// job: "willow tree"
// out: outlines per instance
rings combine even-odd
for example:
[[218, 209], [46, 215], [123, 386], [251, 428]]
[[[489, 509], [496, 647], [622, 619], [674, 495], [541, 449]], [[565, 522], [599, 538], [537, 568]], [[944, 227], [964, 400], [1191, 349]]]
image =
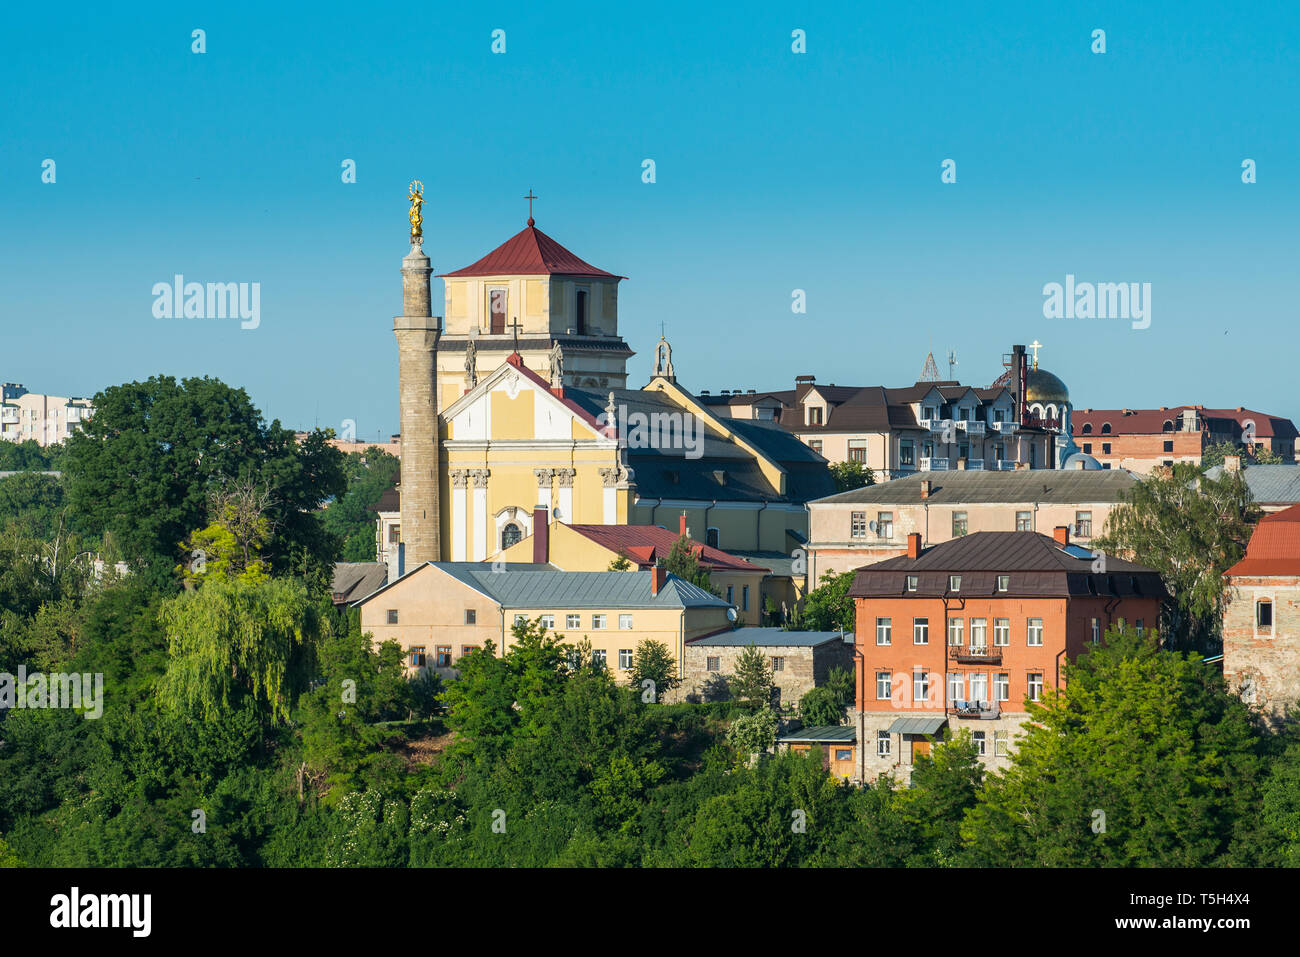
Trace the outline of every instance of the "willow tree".
[[234, 580], [210, 580], [195, 591], [183, 593], [163, 603], [159, 614], [168, 640], [168, 664], [156, 690], [159, 702], [167, 710], [179, 713], [199, 713], [205, 719], [214, 718], [231, 705], [231, 699], [250, 695], [260, 711], [273, 722], [286, 718], [293, 699], [305, 683], [308, 667], [327, 624], [302, 583], [292, 579]]

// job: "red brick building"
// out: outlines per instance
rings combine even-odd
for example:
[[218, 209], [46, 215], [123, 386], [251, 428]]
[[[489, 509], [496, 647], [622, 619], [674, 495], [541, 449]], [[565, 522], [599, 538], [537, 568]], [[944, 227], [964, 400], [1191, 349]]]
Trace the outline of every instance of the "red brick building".
[[929, 752], [932, 738], [945, 728], [970, 730], [989, 768], [1004, 767], [1027, 714], [1026, 700], [1040, 700], [1045, 689], [1063, 685], [1062, 665], [1102, 637], [1109, 626], [1122, 621], [1140, 628], [1155, 627], [1166, 591], [1156, 571], [1069, 543], [1068, 529], [1062, 525], [1051, 538], [1034, 532], [977, 532], [922, 550], [920, 534], [909, 535], [908, 554], [858, 569], [850, 593], [856, 606], [858, 780], [869, 781], [887, 772], [906, 780], [916, 755]]
[[1244, 558], [1225, 573], [1226, 602], [1223, 623], [1224, 673], [1230, 688], [1276, 723], [1289, 707], [1294, 709], [1300, 701], [1300, 504], [1261, 518], [1253, 534]]
[[1149, 409], [1075, 410], [1072, 421], [1072, 436], [1084, 453], [1092, 456], [1105, 467], [1126, 469], [1145, 474], [1160, 466], [1184, 461], [1200, 465], [1207, 446], [1228, 442], [1240, 447], [1266, 448], [1280, 455], [1287, 462], [1295, 461], [1297, 430], [1291, 420], [1239, 407], [1235, 409], [1210, 409], [1197, 405]]

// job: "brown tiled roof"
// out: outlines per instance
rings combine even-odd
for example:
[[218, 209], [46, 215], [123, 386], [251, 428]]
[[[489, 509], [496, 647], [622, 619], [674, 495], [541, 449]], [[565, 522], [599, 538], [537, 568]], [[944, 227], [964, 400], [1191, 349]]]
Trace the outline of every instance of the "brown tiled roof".
[[[1156, 434], [1164, 432], [1166, 422], [1172, 423], [1174, 433], [1182, 430], [1182, 413], [1187, 410], [1195, 410], [1208, 427], [1213, 423], [1209, 431], [1239, 433], [1247, 421], [1253, 422], [1256, 436], [1260, 438], [1293, 439], [1300, 435], [1291, 420], [1247, 409], [1210, 409], [1193, 405], [1183, 405], [1164, 409], [1075, 409], [1072, 415], [1072, 430], [1074, 436], [1110, 434]], [[1107, 422], [1110, 426], [1110, 433], [1102, 433], [1101, 428]], [[1091, 425], [1091, 433], [1082, 432], [1084, 425]]]
[[[903, 597], [974, 596], [1029, 597], [1072, 596], [1148, 597], [1162, 599], [1168, 596], [1157, 571], [1111, 556], [1105, 556], [1104, 572], [1093, 568], [1099, 554], [1076, 545], [1062, 547], [1050, 537], [1032, 532], [977, 532], [924, 549], [918, 559], [901, 556], [858, 569], [849, 594], [854, 597]], [[1010, 575], [1008, 592], [996, 592], [997, 575]], [[961, 574], [960, 593], [949, 592], [949, 575]], [[916, 575], [919, 587], [913, 592], [906, 591], [906, 577]]]

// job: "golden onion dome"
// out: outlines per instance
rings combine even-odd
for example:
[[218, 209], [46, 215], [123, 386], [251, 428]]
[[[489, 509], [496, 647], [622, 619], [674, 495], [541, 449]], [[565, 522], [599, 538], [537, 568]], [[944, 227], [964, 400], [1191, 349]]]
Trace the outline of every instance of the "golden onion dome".
[[1059, 406], [1070, 402], [1068, 389], [1062, 380], [1055, 375], [1041, 368], [1031, 368], [1027, 371], [1026, 388], [1026, 403], [1053, 403]]

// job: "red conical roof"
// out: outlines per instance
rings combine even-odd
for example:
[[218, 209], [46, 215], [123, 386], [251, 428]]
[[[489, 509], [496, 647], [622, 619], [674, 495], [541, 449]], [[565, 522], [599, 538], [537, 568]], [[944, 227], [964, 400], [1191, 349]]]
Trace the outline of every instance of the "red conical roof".
[[457, 271], [441, 274], [439, 278], [450, 278], [480, 276], [528, 275], [561, 275], [597, 278], [624, 278], [599, 269], [582, 260], [533, 225], [530, 225], [476, 262]]

